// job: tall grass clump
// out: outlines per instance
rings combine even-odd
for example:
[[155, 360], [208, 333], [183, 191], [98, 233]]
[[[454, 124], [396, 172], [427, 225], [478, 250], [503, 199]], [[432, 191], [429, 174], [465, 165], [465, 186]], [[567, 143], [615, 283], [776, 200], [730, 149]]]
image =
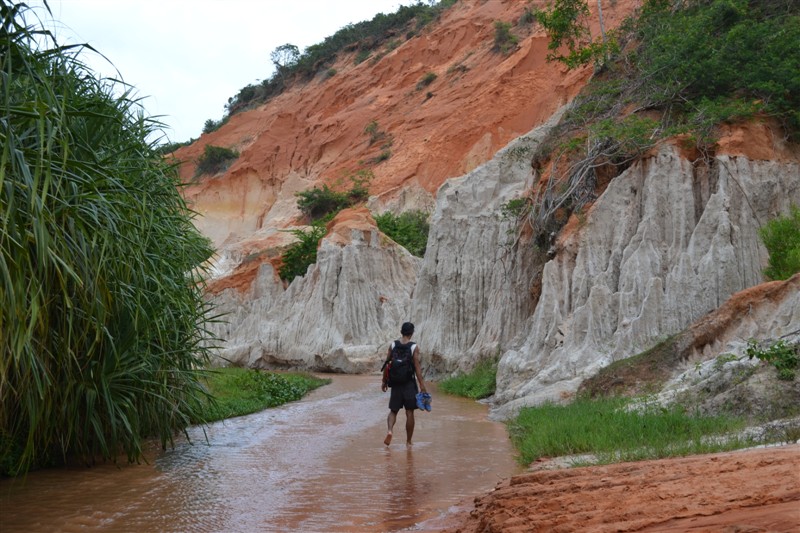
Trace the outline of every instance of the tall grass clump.
[[523, 408], [509, 426], [511, 438], [519, 453], [520, 461], [527, 464], [541, 457], [553, 457], [580, 454], [595, 454], [601, 462], [607, 462], [679, 456], [742, 447], [743, 443], [735, 439], [709, 439], [743, 429], [745, 420], [721, 416], [713, 417], [695, 416], [678, 406], [666, 408], [648, 405], [631, 408], [630, 399], [616, 398], [589, 399], [581, 398], [568, 405], [545, 404], [535, 407]]
[[130, 93], [112, 81], [99, 79], [79, 60], [80, 47], [61, 47], [53, 40], [25, 5], [0, 0], [0, 301], [0, 461], [6, 474], [20, 474], [32, 467], [74, 456], [89, 462], [98, 457], [114, 459], [123, 452], [130, 461], [140, 457], [145, 436], [155, 436], [165, 445], [192, 420], [205, 393], [200, 381], [211, 338], [204, 327], [207, 309], [202, 299], [198, 267], [212, 254], [209, 243], [192, 225], [192, 215], [179, 195], [176, 169], [163, 160], [148, 137], [159, 129]]
[[497, 361], [494, 359], [480, 361], [471, 372], [460, 374], [444, 380], [439, 383], [438, 388], [446, 393], [474, 399], [479, 399], [491, 396], [495, 391], [496, 383]]

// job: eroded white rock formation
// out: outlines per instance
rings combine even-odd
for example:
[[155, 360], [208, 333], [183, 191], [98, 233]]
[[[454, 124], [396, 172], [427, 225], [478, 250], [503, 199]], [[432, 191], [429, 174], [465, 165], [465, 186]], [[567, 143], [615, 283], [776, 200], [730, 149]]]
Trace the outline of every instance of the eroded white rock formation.
[[322, 240], [315, 265], [310, 266], [305, 276], [297, 278], [285, 289], [275, 276], [269, 263], [262, 264], [255, 280], [247, 291], [240, 292], [233, 288], [224, 290], [213, 298], [218, 310], [227, 314], [225, 324], [219, 324], [218, 334], [226, 341], [219, 353], [221, 358], [228, 363], [253, 367], [281, 367], [340, 372], [363, 372], [373, 370], [380, 365], [380, 358], [389, 340], [398, 336], [399, 326], [407, 317], [420, 260], [376, 230], [348, 229], [343, 243], [339, 235], [332, 235]]
[[721, 305], [733, 293], [761, 282], [767, 253], [758, 236], [758, 227], [800, 201], [800, 169], [797, 164], [749, 160], [744, 157], [717, 157], [708, 172], [700, 172], [672, 146], [665, 143], [654, 157], [641, 160], [613, 181], [587, 214], [585, 224], [576, 232], [562, 237], [559, 254], [544, 266], [540, 303], [526, 324], [516, 346], [503, 354], [498, 371], [498, 387], [494, 416], [502, 418], [510, 415], [520, 407], [548, 400], [558, 401], [576, 390], [581, 381], [609, 363], [641, 351], [665, 336], [679, 332], [699, 317]]

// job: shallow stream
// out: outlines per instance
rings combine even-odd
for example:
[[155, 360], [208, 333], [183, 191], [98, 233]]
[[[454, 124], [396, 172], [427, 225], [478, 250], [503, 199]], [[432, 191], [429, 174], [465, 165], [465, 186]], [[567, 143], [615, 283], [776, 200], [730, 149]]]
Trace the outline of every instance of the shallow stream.
[[363, 532], [436, 530], [459, 505], [471, 504], [471, 498], [492, 488], [502, 478], [519, 472], [504, 425], [486, 419], [487, 408], [476, 402], [437, 393], [433, 386], [433, 412], [417, 412], [413, 447], [405, 446], [405, 413], [399, 413], [392, 446], [383, 445], [389, 393], [381, 393], [377, 376], [331, 376], [334, 382], [315, 391], [301, 401], [207, 426], [207, 443], [201, 427], [189, 428], [192, 444], [182, 439], [171, 449], [155, 456], [149, 464], [55, 469], [30, 473], [24, 480], [0, 480], [0, 532], [109, 532]]

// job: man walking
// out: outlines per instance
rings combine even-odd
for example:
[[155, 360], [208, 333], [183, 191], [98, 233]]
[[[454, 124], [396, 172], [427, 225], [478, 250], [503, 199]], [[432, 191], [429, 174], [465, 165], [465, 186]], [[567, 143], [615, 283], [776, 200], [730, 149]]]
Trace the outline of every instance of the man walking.
[[402, 339], [392, 342], [388, 350], [385, 366], [389, 365], [389, 371], [384, 376], [381, 390], [385, 392], [391, 386], [391, 393], [389, 403], [390, 412], [387, 419], [388, 431], [384, 441], [385, 446], [391, 445], [393, 430], [399, 410], [405, 407], [407, 445], [411, 445], [415, 425], [414, 411], [417, 407], [416, 395], [419, 391], [427, 393], [420, 366], [419, 347], [411, 341], [414, 331], [414, 325], [409, 322], [404, 322], [401, 327]]

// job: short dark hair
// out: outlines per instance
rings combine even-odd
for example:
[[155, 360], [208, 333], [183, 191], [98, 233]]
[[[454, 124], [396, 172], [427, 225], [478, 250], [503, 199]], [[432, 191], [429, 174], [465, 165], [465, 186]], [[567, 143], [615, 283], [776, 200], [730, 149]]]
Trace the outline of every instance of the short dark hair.
[[406, 322], [402, 324], [401, 329], [401, 334], [404, 336], [409, 336], [413, 334], [414, 332], [414, 324], [410, 322]]

